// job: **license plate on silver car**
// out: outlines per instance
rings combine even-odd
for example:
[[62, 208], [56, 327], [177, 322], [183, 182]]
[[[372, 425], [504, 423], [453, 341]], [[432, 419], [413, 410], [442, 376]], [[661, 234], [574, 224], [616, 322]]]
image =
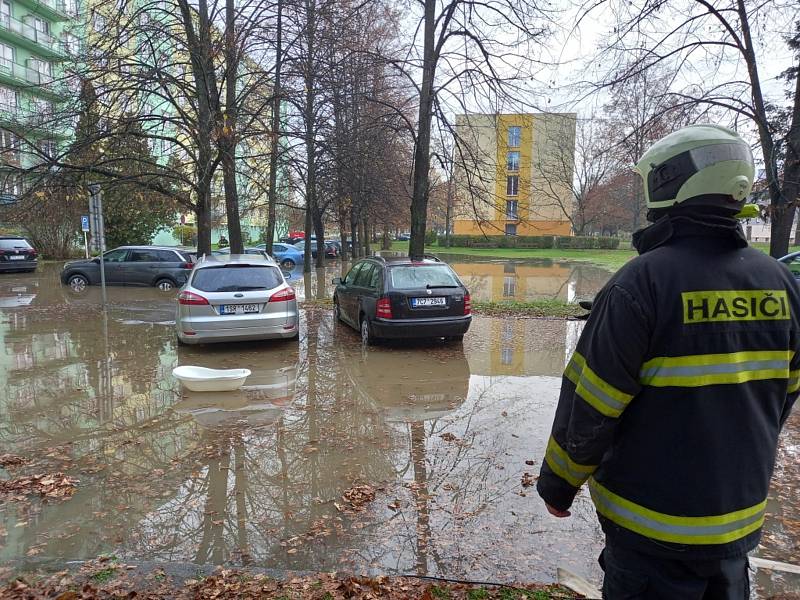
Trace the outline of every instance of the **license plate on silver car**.
[[255, 313], [259, 312], [259, 308], [257, 304], [239, 304], [235, 305], [220, 305], [219, 309], [220, 315], [233, 314], [244, 314]]
[[8, 257], [11, 260], [25, 260], [27, 257], [24, 255], [12, 255]]
[[446, 306], [446, 298], [442, 297], [424, 297], [422, 298], [412, 298], [412, 307], [433, 306]]

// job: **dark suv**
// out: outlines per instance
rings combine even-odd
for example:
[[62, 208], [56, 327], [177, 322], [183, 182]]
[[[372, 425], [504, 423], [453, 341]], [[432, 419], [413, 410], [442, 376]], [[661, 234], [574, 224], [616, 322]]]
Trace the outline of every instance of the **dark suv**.
[[[126, 246], [107, 251], [104, 255], [105, 280], [108, 285], [146, 286], [154, 286], [163, 291], [168, 291], [181, 286], [186, 282], [195, 262], [195, 255], [185, 250], [171, 247], [149, 246]], [[66, 263], [61, 273], [61, 282], [76, 291], [81, 291], [88, 285], [100, 285], [100, 258], [93, 259], [76, 261]]]
[[461, 340], [471, 324], [471, 308], [469, 292], [452, 269], [435, 257], [427, 257], [421, 261], [412, 261], [406, 258], [393, 258], [373, 257], [358, 261], [344, 278], [335, 278], [334, 307], [336, 320], [343, 321], [360, 331], [363, 343], [370, 344], [381, 338], [420, 338], [443, 337], [453, 340]]
[[37, 252], [24, 237], [0, 237], [0, 272], [15, 271], [22, 271], [33, 272], [37, 267]]

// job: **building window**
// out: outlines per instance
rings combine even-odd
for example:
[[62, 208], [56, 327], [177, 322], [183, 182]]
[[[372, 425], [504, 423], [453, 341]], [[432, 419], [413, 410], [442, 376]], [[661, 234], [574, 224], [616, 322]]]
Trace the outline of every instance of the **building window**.
[[503, 285], [503, 297], [516, 297], [516, 286], [517, 278], [514, 276], [504, 276]]
[[517, 234], [517, 225], [512, 223], [510, 223], [505, 225], [505, 235], [512, 236], [518, 235]]
[[519, 167], [520, 153], [517, 151], [509, 151], [507, 154], [507, 171], [518, 171]]
[[506, 214], [508, 219], [516, 220], [518, 217], [518, 200], [506, 200]]
[[509, 196], [514, 196], [518, 195], [519, 187], [519, 175], [508, 175], [507, 178], [507, 189], [506, 194]]
[[514, 349], [512, 348], [501, 348], [501, 364], [506, 365], [510, 365], [513, 363]]
[[5, 110], [14, 111], [18, 105], [18, 96], [17, 91], [9, 88], [0, 86], [0, 109]]
[[18, 137], [10, 131], [4, 129], [0, 131], [0, 154], [8, 156], [9, 154], [18, 159], [20, 145]]
[[64, 4], [66, 13], [75, 18], [78, 14], [78, 5], [77, 0], [65, 0]]
[[53, 104], [49, 101], [41, 99], [34, 99], [33, 102], [36, 114], [41, 117], [51, 117], [53, 114]]
[[508, 146], [513, 148], [520, 146], [521, 138], [521, 127], [517, 126], [512, 126], [508, 128]]
[[64, 45], [66, 50], [69, 54], [74, 56], [78, 54], [80, 50], [80, 42], [78, 37], [72, 34], [66, 34], [64, 37]]
[[12, 11], [10, 2], [2, 1], [0, 4], [0, 20], [4, 24], [5, 28], [10, 29], [11, 25]]
[[0, 43], [0, 66], [4, 67], [7, 69], [12, 69], [15, 56], [13, 47], [6, 44]]
[[92, 15], [92, 25], [95, 31], [101, 32], [105, 30], [106, 22], [105, 17], [98, 12], [97, 10], [93, 10]]
[[[49, 38], [50, 30], [50, 26], [49, 22], [43, 19], [36, 17], [33, 21], [36, 32], [45, 36], [44, 39], [50, 39]], [[37, 36], [37, 39], [43, 39], [43, 38]]]
[[56, 156], [57, 152], [56, 142], [53, 140], [41, 140], [39, 143], [39, 148], [43, 155], [48, 158], [52, 158]]

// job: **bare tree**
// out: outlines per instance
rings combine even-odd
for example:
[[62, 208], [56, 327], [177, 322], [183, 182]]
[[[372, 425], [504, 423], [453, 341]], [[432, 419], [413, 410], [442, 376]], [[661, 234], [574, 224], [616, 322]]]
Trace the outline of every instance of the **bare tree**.
[[[800, 88], [795, 84], [789, 94], [791, 121], [784, 141], [770, 125], [769, 105], [761, 72], [764, 60], [774, 58], [780, 43], [777, 38], [768, 40], [762, 45], [753, 30], [784, 31], [792, 38], [785, 25], [793, 27], [800, 14], [797, 4], [784, 4], [778, 1], [754, 2], [747, 0], [684, 0], [667, 4], [659, 0], [639, 0], [632, 2], [614, 2], [612, 9], [618, 18], [602, 59], [625, 67], [605, 80], [602, 85], [613, 86], [641, 76], [655, 68], [666, 69], [682, 76], [671, 83], [669, 92], [679, 101], [675, 106], [701, 107], [703, 114], [727, 117], [730, 122], [754, 126], [764, 165], [766, 184], [770, 201], [771, 235], [770, 253], [777, 257], [786, 253], [797, 200], [800, 162], [791, 160], [800, 146]], [[800, 64], [800, 56], [794, 47], [792, 70]], [[781, 162], [779, 149], [783, 144], [787, 149], [786, 161]], [[742, 77], [737, 76], [737, 68], [746, 74]]]

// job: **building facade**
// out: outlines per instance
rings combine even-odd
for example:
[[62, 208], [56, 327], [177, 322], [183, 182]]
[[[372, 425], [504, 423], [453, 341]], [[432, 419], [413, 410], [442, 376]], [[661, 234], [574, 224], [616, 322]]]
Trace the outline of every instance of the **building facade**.
[[569, 235], [571, 231], [570, 217], [573, 207], [572, 182], [573, 173], [576, 115], [572, 113], [519, 113], [515, 114], [477, 114], [457, 115], [454, 179], [456, 196], [453, 233], [472, 235]]
[[75, 49], [76, 39], [69, 32], [69, 27], [77, 13], [75, 1], [65, 2], [61, 0], [0, 0], [0, 203], [14, 202], [24, 186], [24, 181], [18, 174], [20, 168], [24, 169], [35, 165], [45, 157], [55, 155], [66, 132], [54, 117], [54, 107], [71, 94], [60, 77], [60, 66]]

